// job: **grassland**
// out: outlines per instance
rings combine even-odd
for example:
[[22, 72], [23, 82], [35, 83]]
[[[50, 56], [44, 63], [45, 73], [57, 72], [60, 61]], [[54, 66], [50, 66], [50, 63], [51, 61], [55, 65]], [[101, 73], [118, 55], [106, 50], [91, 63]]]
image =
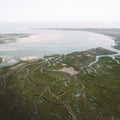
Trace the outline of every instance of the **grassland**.
[[[93, 49], [87, 51], [79, 52], [75, 52], [70, 54], [64, 55], [57, 55], [45, 56], [44, 59], [40, 59], [34, 62], [21, 62], [15, 65], [9, 67], [5, 67], [0, 69], [0, 120], [119, 120], [120, 118], [120, 86], [119, 88], [120, 82], [120, 58], [118, 57], [114, 60], [110, 57], [102, 57], [95, 63], [91, 66], [88, 65], [95, 60], [96, 55], [107, 54], [111, 54], [115, 53], [101, 48]], [[68, 68], [70, 67], [75, 68], [73, 69], [79, 73], [74, 75], [64, 72], [56, 71], [64, 67]]]
[[0, 63], [2, 63], [2, 58], [0, 58]]

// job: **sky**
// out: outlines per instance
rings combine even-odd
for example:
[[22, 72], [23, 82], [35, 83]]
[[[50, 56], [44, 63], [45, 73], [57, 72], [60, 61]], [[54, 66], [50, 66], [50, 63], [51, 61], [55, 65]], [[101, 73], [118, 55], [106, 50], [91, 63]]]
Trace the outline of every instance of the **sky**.
[[112, 21], [116, 22], [116, 21], [120, 22], [120, 0], [0, 0], [0, 22], [84, 22], [82, 21], [86, 22], [107, 21]]

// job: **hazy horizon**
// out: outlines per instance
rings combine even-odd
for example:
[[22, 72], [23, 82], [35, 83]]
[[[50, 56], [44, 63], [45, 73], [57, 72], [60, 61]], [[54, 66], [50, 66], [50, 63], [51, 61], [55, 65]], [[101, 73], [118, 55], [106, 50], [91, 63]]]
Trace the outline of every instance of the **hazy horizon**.
[[43, 0], [45, 1], [39, 0], [0, 0], [0, 27], [4, 29], [9, 29], [13, 24], [13, 28], [16, 25], [18, 27], [26, 26], [27, 28], [38, 27], [64, 27], [68, 27], [87, 28], [120, 28], [120, 9], [119, 4], [120, 6], [120, 1], [118, 0], [62, 0], [58, 1], [54, 0]]
[[120, 1], [118, 0], [75, 0], [63, 0], [59, 1], [53, 0], [43, 0], [45, 1], [39, 0], [19, 0], [21, 1], [15, 0], [0, 0], [0, 22], [55, 22], [84, 22], [93, 22], [102, 21], [107, 23], [108, 22], [112, 22], [112, 21], [116, 22], [120, 22], [120, 9], [119, 4], [120, 6]]
[[13, 32], [21, 32], [25, 30], [25, 31], [36, 28], [120, 28], [120, 22], [0, 22], [0, 33]]

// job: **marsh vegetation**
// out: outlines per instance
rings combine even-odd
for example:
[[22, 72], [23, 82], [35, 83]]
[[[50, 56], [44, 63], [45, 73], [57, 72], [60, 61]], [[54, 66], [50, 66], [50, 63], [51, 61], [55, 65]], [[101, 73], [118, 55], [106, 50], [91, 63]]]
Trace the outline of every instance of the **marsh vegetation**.
[[[89, 64], [94, 61], [97, 55], [106, 54], [114, 54], [114, 52], [106, 50], [107, 49], [98, 48], [97, 49], [93, 49], [86, 51], [80, 52], [76, 52], [69, 54], [45, 56], [44, 58], [36, 61], [21, 62], [15, 65], [8, 67], [1, 68], [0, 71], [0, 115], [1, 120], [45, 120], [114, 120], [119, 120], [120, 116], [120, 86], [119, 88], [120, 82], [120, 60], [119, 56], [114, 59], [108, 56], [102, 57], [90, 67]], [[58, 71], [65, 67], [68, 68], [72, 67], [78, 74], [71, 74], [64, 71]]]

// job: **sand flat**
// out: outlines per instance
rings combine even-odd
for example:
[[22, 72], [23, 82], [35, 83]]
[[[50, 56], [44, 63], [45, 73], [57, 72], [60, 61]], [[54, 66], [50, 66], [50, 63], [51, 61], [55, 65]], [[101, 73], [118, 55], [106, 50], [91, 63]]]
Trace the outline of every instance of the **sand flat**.
[[42, 43], [42, 41], [55, 39], [57, 36], [53, 34], [33, 34], [27, 37], [19, 38], [17, 38], [17, 42], [21, 43], [25, 43], [32, 42], [41, 41]]
[[19, 60], [24, 61], [34, 61], [40, 59], [40, 57], [36, 56], [27, 56], [23, 57]]
[[55, 70], [57, 71], [64, 72], [69, 74], [73, 76], [74, 75], [78, 74], [78, 71], [75, 71], [73, 67], [68, 67], [70, 68], [66, 67], [61, 68], [63, 69]]

